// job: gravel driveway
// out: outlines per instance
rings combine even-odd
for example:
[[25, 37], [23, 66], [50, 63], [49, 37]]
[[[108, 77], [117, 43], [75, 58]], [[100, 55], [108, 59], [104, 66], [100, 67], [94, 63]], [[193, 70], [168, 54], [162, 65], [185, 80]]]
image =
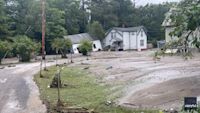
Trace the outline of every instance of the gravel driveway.
[[[0, 113], [44, 113], [46, 112], [46, 108], [45, 105], [42, 104], [42, 102], [39, 97], [39, 91], [37, 86], [33, 80], [33, 76], [39, 71], [40, 67], [40, 62], [35, 63], [19, 64], [18, 64], [14, 67], [7, 67], [6, 65], [4, 69], [0, 69]], [[48, 61], [47, 66], [55, 65], [55, 62], [49, 62]], [[59, 63], [63, 63], [66, 61], [64, 60], [60, 60]]]

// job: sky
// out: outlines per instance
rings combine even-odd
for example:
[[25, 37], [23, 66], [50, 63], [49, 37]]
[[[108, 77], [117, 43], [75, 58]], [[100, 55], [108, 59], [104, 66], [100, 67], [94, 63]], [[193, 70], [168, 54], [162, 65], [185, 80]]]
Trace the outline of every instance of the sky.
[[158, 3], [169, 2], [177, 2], [181, 0], [134, 0], [136, 1], [136, 5], [146, 5], [147, 3], [160, 4]]

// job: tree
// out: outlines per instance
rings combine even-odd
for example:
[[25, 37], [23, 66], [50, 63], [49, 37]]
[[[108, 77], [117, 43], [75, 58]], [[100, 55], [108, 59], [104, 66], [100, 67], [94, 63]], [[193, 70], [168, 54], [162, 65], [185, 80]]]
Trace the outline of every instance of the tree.
[[51, 43], [54, 39], [54, 38], [58, 37], [56, 38], [61, 38], [66, 35], [67, 35], [67, 31], [65, 27], [65, 11], [61, 9], [65, 6], [63, 6], [59, 8], [60, 4], [61, 6], [60, 2], [63, 0], [59, 1], [55, 0], [49, 0], [48, 2], [47, 0], [46, 13], [46, 47], [49, 47], [47, 48], [46, 48], [47, 54], [53, 52], [51, 47]]
[[88, 52], [92, 51], [92, 42], [91, 42], [88, 40], [82, 40], [79, 47], [80, 51], [84, 56], [88, 55]]
[[132, 17], [134, 15], [135, 9], [134, 5], [131, 0], [115, 0], [111, 1], [111, 3], [113, 7], [113, 12], [118, 18], [118, 20], [119, 26], [123, 27], [121, 26], [130, 26], [129, 24], [130, 20], [134, 21]]
[[64, 13], [65, 15], [64, 11], [62, 11], [56, 8], [52, 8], [48, 7], [47, 10], [47, 16], [46, 14], [47, 18], [46, 16], [47, 22], [46, 21], [47, 26], [47, 30], [46, 28], [47, 33], [47, 37], [51, 39], [55, 37], [59, 37], [60, 38], [67, 34], [67, 32], [65, 28], [64, 27], [65, 20], [64, 17]]
[[[46, 2], [46, 50], [47, 54], [55, 53], [51, 47], [52, 42], [56, 37], [61, 38], [65, 35], [69, 34], [70, 35], [87, 32], [88, 31], [87, 27], [90, 26], [90, 34], [95, 36], [102, 40], [103, 36], [103, 31], [108, 30], [113, 27], [130, 27], [144, 25], [147, 29], [148, 33], [149, 41], [158, 40], [164, 39], [164, 31], [160, 26], [164, 18], [164, 14], [168, 11], [171, 4], [150, 5], [135, 7], [131, 0], [48, 0]], [[40, 0], [0, 0], [0, 39], [9, 39], [6, 37], [14, 37], [18, 35], [25, 35], [37, 41], [41, 41], [41, 5]], [[82, 1], [83, 4], [80, 4], [80, 1]], [[191, 0], [188, 0], [189, 4]]]
[[36, 24], [38, 20], [39, 21], [38, 15], [40, 14], [38, 7], [38, 4], [41, 2], [34, 0], [5, 0], [6, 2], [6, 10], [7, 14], [10, 18], [9, 23], [11, 24], [9, 25], [12, 32], [12, 36], [19, 35], [31, 35], [28, 33], [31, 33], [33, 28], [34, 28], [35, 22]]
[[5, 57], [8, 52], [11, 51], [12, 48], [10, 43], [6, 41], [0, 41], [0, 63], [1, 65], [1, 60]]
[[66, 56], [67, 50], [70, 50], [72, 46], [72, 43], [70, 39], [59, 38], [55, 38], [52, 42], [52, 44], [51, 45], [54, 50], [56, 50], [57, 55], [59, 51], [60, 52], [61, 52], [63, 58], [64, 58], [68, 57]]
[[183, 47], [183, 52], [182, 52], [185, 57], [186, 55], [186, 57], [191, 55], [190, 46], [191, 46], [190, 43], [193, 42], [193, 45], [197, 46], [199, 45], [199, 41], [198, 41], [200, 37], [197, 32], [200, 32], [199, 25], [200, 27], [200, 11], [199, 13], [200, 7], [199, 8], [200, 2], [196, 0], [183, 0], [176, 8], [176, 10], [172, 13], [171, 18], [172, 22], [174, 26], [174, 31], [169, 34], [172, 35], [179, 37], [180, 46]]
[[164, 4], [153, 4], [139, 7], [137, 10], [136, 19], [136, 23], [131, 24], [136, 26], [140, 25], [144, 25], [147, 30], [148, 36], [148, 41], [154, 44], [156, 47], [158, 39], [159, 40], [163, 40], [165, 39], [164, 30], [161, 25], [162, 25], [163, 20], [165, 19], [165, 15], [169, 10], [172, 5], [173, 4], [166, 3]]
[[0, 0], [0, 39], [5, 39], [7, 36], [9, 32], [8, 30], [8, 26], [7, 22], [8, 18], [6, 14], [5, 13], [5, 4], [4, 0]]
[[89, 26], [89, 31], [90, 35], [94, 36], [92, 37], [96, 37], [100, 40], [103, 40], [105, 38], [105, 34], [104, 30], [102, 26], [99, 22], [95, 21], [90, 25]]
[[113, 2], [115, 1], [101, 0], [92, 0], [90, 4], [89, 10], [90, 8], [91, 12], [91, 17], [92, 21], [97, 21], [102, 25], [105, 30], [107, 30], [114, 26], [115, 26], [115, 27], [119, 25], [118, 19], [119, 21], [119, 19], [115, 12], [114, 6]]
[[40, 49], [38, 48], [41, 47], [40, 44], [33, 41], [28, 37], [24, 35], [19, 35], [15, 37], [14, 42], [15, 43], [14, 46], [15, 49], [17, 54], [19, 54], [20, 60], [20, 61], [25, 62], [30, 61], [31, 57], [32, 52], [33, 53], [37, 53]]
[[63, 42], [63, 56], [61, 57], [66, 58], [68, 57], [66, 55], [68, 51], [71, 51], [72, 45], [72, 41], [69, 39], [65, 39], [61, 42]]

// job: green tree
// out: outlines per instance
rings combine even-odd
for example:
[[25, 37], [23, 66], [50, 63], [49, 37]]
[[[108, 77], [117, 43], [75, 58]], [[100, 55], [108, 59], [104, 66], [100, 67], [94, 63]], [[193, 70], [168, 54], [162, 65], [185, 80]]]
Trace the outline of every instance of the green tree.
[[65, 10], [65, 22], [66, 26], [65, 26], [68, 32], [69, 35], [74, 34], [86, 32], [86, 26], [87, 28], [89, 14], [88, 13], [85, 9], [80, 8], [80, 1], [73, 1], [67, 4], [69, 5], [66, 5]]
[[54, 50], [56, 50], [57, 55], [59, 51], [60, 52], [61, 52], [63, 58], [66, 58], [67, 57], [66, 54], [69, 49], [71, 49], [72, 45], [72, 43], [70, 39], [59, 38], [55, 38], [52, 42], [52, 44], [51, 45]]
[[25, 62], [30, 61], [31, 57], [31, 54], [36, 53], [39, 51], [41, 46], [40, 45], [40, 44], [33, 41], [28, 37], [24, 35], [18, 35], [20, 36], [16, 36], [14, 40], [14, 44], [15, 42], [14, 47], [15, 49], [17, 54], [19, 54], [20, 60], [20, 61]]
[[91, 17], [92, 21], [97, 21], [102, 25], [105, 30], [107, 30], [114, 26], [115, 26], [115, 27], [119, 25], [118, 16], [116, 15], [114, 6], [116, 6], [112, 3], [115, 1], [101, 0], [92, 0], [90, 4], [89, 2], [90, 6], [89, 8], [91, 11]]
[[8, 52], [12, 50], [11, 44], [9, 42], [5, 41], [0, 41], [0, 63], [1, 65], [1, 60], [5, 57]]
[[100, 40], [103, 40], [105, 38], [105, 34], [104, 30], [102, 26], [99, 22], [95, 21], [90, 25], [89, 26], [89, 31], [90, 35], [94, 36], [92, 37], [96, 37]]
[[7, 22], [8, 18], [6, 14], [5, 13], [5, 4], [4, 0], [0, 0], [0, 39], [5, 39], [7, 36], [9, 32], [8, 30], [8, 26]]
[[190, 44], [192, 41], [194, 45], [197, 46], [199, 45], [199, 41], [198, 40], [200, 37], [196, 32], [200, 32], [199, 25], [200, 27], [200, 11], [199, 13], [200, 7], [199, 8], [200, 2], [196, 0], [183, 0], [176, 8], [176, 9], [173, 13], [172, 11], [171, 19], [174, 26], [174, 31], [169, 34], [179, 37], [179, 43], [180, 41], [179, 45], [184, 48], [182, 52], [185, 57], [186, 55], [186, 57], [191, 55], [190, 46], [191, 46]]
[[132, 18], [135, 12], [135, 8], [134, 5], [131, 0], [115, 0], [111, 1], [111, 3], [113, 7], [113, 13], [117, 16], [119, 25], [119, 26], [123, 27], [121, 26], [130, 26], [130, 20], [133, 21], [134, 21], [133, 18]]
[[47, 25], [46, 32], [47, 30], [47, 37], [51, 39], [55, 37], [59, 37], [60, 38], [67, 34], [67, 32], [65, 28], [64, 27], [65, 20], [64, 17], [64, 13], [65, 15], [64, 11], [62, 11], [56, 8], [47, 7], [47, 13], [46, 17], [47, 21], [46, 23]]
[[59, 8], [60, 3], [62, 0], [61, 1], [53, 0], [49, 0], [48, 2], [47, 0], [46, 11], [46, 47], [47, 47], [46, 49], [47, 53], [53, 52], [52, 51], [51, 44], [54, 39], [54, 38], [58, 37], [56, 38], [61, 38], [66, 35], [67, 35], [67, 31], [65, 27], [65, 12], [66, 11], [62, 10], [63, 6]]
[[79, 47], [80, 51], [84, 56], [88, 55], [88, 52], [92, 51], [92, 42], [88, 40], [82, 40]]
[[139, 7], [136, 15], [137, 15], [138, 18], [136, 19], [137, 21], [138, 22], [132, 24], [137, 26], [140, 25], [144, 25], [148, 32], [148, 41], [154, 44], [156, 47], [158, 39], [159, 40], [163, 40], [165, 39], [165, 35], [164, 28], [161, 26], [164, 19], [165, 19], [165, 15], [169, 10], [172, 4], [167, 3], [163, 4], [153, 4]]
[[31, 35], [28, 33], [32, 33], [34, 28], [35, 24], [36, 23], [41, 19], [37, 17], [40, 13], [39, 6], [38, 4], [41, 2], [34, 0], [5, 0], [6, 2], [6, 10], [7, 14], [10, 18], [9, 22], [10, 24], [10, 28], [12, 32], [12, 36], [19, 35]]

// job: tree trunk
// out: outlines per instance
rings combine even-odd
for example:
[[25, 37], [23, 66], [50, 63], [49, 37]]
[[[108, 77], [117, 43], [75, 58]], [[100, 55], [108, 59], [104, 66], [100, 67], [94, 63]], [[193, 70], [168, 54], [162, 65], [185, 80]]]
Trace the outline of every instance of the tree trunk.
[[187, 51], [188, 53], [189, 51], [188, 45], [189, 47], [188, 43], [188, 39], [190, 35], [192, 32], [191, 30], [186, 37], [185, 42], [184, 41], [185, 44], [184, 53], [186, 56]]
[[68, 58], [66, 54], [66, 51], [62, 52], [62, 58]]

